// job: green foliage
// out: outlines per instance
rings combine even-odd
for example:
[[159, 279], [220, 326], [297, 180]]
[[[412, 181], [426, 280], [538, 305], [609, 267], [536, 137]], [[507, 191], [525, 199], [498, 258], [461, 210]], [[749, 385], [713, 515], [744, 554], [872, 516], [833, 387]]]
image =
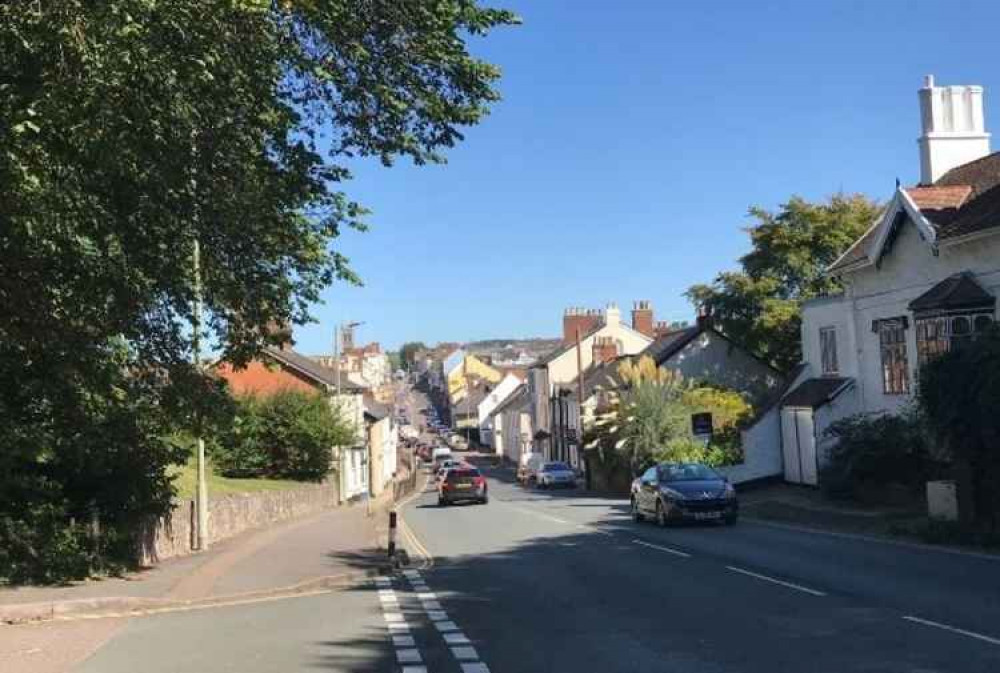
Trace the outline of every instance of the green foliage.
[[350, 444], [354, 437], [353, 430], [323, 396], [296, 391], [283, 391], [266, 397], [249, 396], [239, 399], [238, 410], [230, 429], [221, 435], [213, 450], [213, 458], [223, 474], [230, 477], [265, 477], [320, 481], [331, 471], [334, 447]]
[[694, 304], [707, 310], [723, 331], [782, 370], [788, 371], [801, 360], [800, 328], [801, 304], [804, 300], [840, 291], [839, 282], [823, 273], [872, 223], [879, 210], [879, 205], [860, 195], [836, 194], [826, 203], [810, 203], [799, 197], [792, 197], [776, 214], [756, 206], [748, 212], [757, 222], [748, 229], [753, 250], [740, 259], [741, 270], [720, 273], [712, 283], [692, 286], [686, 294]]
[[[739, 427], [751, 416], [752, 408], [738, 393], [699, 385], [686, 381], [677, 373], [669, 369], [656, 367], [651, 358], [644, 357], [635, 362], [624, 361], [619, 367], [619, 373], [625, 384], [624, 389], [609, 393], [609, 408], [598, 416], [593, 427], [587, 430], [584, 440], [586, 447], [595, 451], [601, 460], [611, 464], [626, 463], [635, 474], [652, 462], [671, 461], [703, 462], [711, 465], [731, 464], [741, 459]], [[709, 412], [713, 414], [714, 436], [708, 444], [692, 435], [691, 414]]]
[[975, 516], [995, 530], [1000, 528], [1000, 417], [997, 411], [1000, 407], [1000, 329], [995, 327], [971, 343], [935, 358], [922, 367], [919, 378], [918, 401], [936, 436], [948, 450], [956, 463], [965, 468], [962, 472], [970, 477], [975, 506]]
[[932, 446], [928, 442], [926, 427], [916, 411], [911, 410], [903, 414], [859, 414], [842, 419], [832, 424], [825, 433], [837, 442], [830, 450], [829, 461], [822, 474], [821, 485], [828, 494], [835, 497], [857, 498], [871, 486], [903, 485], [915, 491], [921, 489], [926, 480], [941, 467], [933, 456]]
[[427, 346], [422, 342], [407, 342], [401, 346], [399, 353], [400, 355], [401, 365], [406, 371], [410, 371], [415, 366], [415, 357], [417, 353], [427, 350]]
[[[11, 498], [23, 482], [42, 475], [52, 487], [38, 504], [52, 521], [98, 514], [116, 553], [128, 547], [126, 533], [136, 520], [168, 509], [171, 492], [166, 466], [183, 461], [184, 451], [161, 439], [178, 429], [213, 423], [225, 399], [215, 382], [190, 365], [195, 278], [191, 262], [195, 241], [201, 244], [205, 340], [216, 343], [223, 359], [241, 365], [282, 337], [269, 326], [305, 322], [322, 289], [336, 280], [361, 282], [333, 245], [345, 227], [364, 229], [365, 209], [340, 190], [350, 175], [345, 163], [371, 156], [386, 164], [405, 156], [419, 164], [443, 160], [443, 151], [462, 140], [461, 128], [479, 122], [496, 99], [497, 68], [469, 55], [467, 41], [517, 17], [464, 0], [317, 0], [311, 1], [149, 0], [0, 2], [0, 246], [5, 266], [0, 277], [0, 380], [10, 382], [0, 393], [0, 516], [18, 525], [36, 516]], [[285, 470], [313, 473], [312, 460], [290, 456]]]

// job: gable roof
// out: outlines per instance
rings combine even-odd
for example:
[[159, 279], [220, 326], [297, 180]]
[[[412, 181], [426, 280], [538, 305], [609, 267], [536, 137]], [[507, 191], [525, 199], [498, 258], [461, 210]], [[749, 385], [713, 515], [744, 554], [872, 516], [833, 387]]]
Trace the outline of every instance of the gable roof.
[[995, 229], [1000, 227], [1000, 151], [954, 168], [943, 175], [932, 185], [922, 185], [906, 188], [899, 188], [888, 206], [865, 233], [827, 269], [828, 273], [843, 271], [877, 262], [881, 252], [880, 248], [900, 223], [896, 218], [899, 213], [905, 212], [910, 221], [923, 230], [932, 245]]
[[667, 334], [656, 340], [640, 353], [638, 357], [647, 356], [652, 358], [657, 366], [662, 364], [671, 358], [706, 330], [706, 326], [702, 323]]
[[995, 305], [996, 298], [981, 287], [971, 274], [963, 272], [951, 276], [938, 283], [921, 295], [910, 302], [909, 309], [915, 312], [942, 311], [971, 308], [988, 307]]
[[[539, 359], [531, 365], [531, 368], [541, 367], [546, 366], [553, 361], [576, 347], [576, 340], [570, 343], [562, 345]], [[602, 322], [581, 336], [580, 339], [581, 346], [589, 338], [595, 335], [600, 331], [608, 326], [606, 323]], [[636, 330], [624, 323], [619, 323], [620, 327], [641, 336], [646, 339], [653, 341], [650, 337]]]
[[528, 390], [526, 384], [521, 384], [515, 388], [508, 397], [495, 408], [490, 414], [494, 416], [505, 411], [512, 406], [517, 403], [524, 400], [527, 395]]
[[[321, 385], [337, 388], [337, 370], [325, 367], [308, 357], [289, 349], [282, 350], [271, 346], [264, 348], [264, 353], [270, 358]], [[355, 392], [361, 392], [363, 388], [350, 381], [345, 373], [341, 372], [340, 387], [342, 391]]]

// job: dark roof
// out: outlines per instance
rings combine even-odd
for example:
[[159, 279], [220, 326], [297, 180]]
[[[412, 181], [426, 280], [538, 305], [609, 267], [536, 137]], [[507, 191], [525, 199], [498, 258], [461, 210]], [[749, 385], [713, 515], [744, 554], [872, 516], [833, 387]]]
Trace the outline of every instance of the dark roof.
[[[322, 366], [308, 357], [289, 349], [280, 349], [272, 347], [265, 347], [265, 353], [271, 358], [320, 384], [333, 387], [337, 387], [337, 370]], [[342, 373], [340, 386], [342, 391], [359, 391], [363, 389], [349, 381], [346, 375]]]
[[989, 306], [995, 305], [995, 297], [984, 290], [969, 273], [960, 273], [951, 276], [938, 283], [926, 292], [910, 302], [909, 307], [913, 312], [960, 309]]
[[838, 377], [824, 377], [807, 379], [785, 396], [782, 400], [782, 406], [817, 408], [822, 406], [835, 397], [851, 383], [854, 379]]
[[[619, 365], [623, 359], [630, 359], [626, 356], [591, 367], [583, 375], [583, 396], [585, 400], [591, 397], [599, 387], [606, 390], [617, 388], [624, 382], [619, 372]], [[576, 393], [576, 388], [572, 389]]]
[[674, 332], [669, 333], [657, 339], [639, 354], [639, 357], [650, 356], [658, 366], [665, 362], [691, 342], [706, 329], [703, 323]]

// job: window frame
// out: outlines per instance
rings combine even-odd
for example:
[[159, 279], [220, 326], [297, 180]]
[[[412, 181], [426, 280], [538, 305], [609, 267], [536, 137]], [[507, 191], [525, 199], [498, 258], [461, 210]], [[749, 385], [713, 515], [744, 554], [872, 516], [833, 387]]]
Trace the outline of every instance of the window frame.
[[[991, 325], [996, 323], [995, 311], [991, 309], [977, 309], [914, 316], [916, 335], [918, 366], [922, 366], [935, 357], [968, 343], [974, 340], [988, 328], [981, 329], [977, 327], [977, 323], [981, 324], [981, 318], [988, 318]], [[955, 332], [955, 323], [959, 320], [967, 320], [968, 331], [960, 334]], [[932, 338], [927, 338], [930, 331], [934, 332]]]
[[[839, 365], [839, 360], [837, 350], [837, 331], [836, 326], [831, 325], [819, 328], [820, 361], [822, 374], [825, 376], [836, 376], [840, 374]], [[828, 355], [832, 355], [832, 367], [829, 367]]]
[[883, 393], [887, 395], [905, 395], [910, 393], [910, 381], [906, 334], [907, 328], [907, 321], [903, 318], [879, 319], [877, 332], [879, 341], [880, 360], [883, 388]]

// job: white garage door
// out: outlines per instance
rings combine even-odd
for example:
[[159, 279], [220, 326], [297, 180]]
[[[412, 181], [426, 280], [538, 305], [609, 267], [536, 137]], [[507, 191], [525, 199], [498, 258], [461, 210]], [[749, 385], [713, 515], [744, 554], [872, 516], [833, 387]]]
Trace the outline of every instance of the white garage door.
[[781, 413], [782, 440], [785, 480], [789, 482], [816, 485], [818, 481], [818, 466], [816, 452], [816, 442], [812, 409], [807, 408], [785, 407]]

